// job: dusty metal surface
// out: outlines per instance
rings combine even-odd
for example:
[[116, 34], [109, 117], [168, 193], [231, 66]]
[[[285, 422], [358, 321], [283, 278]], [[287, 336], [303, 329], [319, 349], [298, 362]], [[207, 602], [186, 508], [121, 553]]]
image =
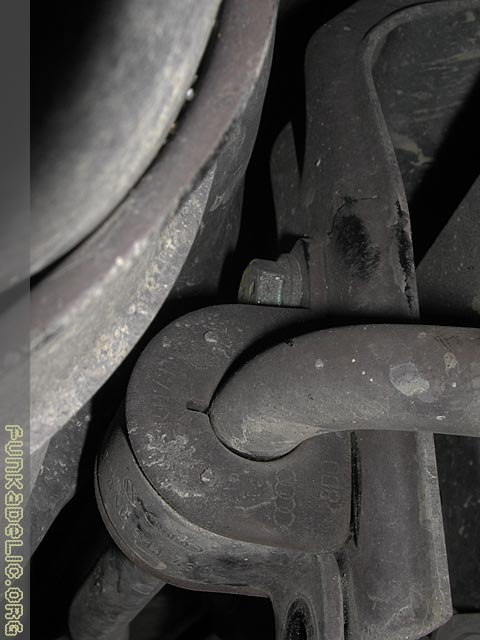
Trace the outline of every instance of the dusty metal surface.
[[[118, 640], [125, 632], [133, 618], [147, 605], [158, 591], [163, 588], [164, 582], [128, 561], [119, 549], [112, 545], [101, 557], [73, 603], [70, 613], [70, 632], [73, 640]], [[124, 636], [128, 638], [128, 633]]]
[[212, 211], [205, 212], [201, 226], [188, 257], [164, 305], [127, 360], [115, 374], [71, 420], [50, 440], [30, 497], [30, 508], [31, 526], [30, 536], [32, 552], [36, 549], [56, 517], [65, 505], [75, 494], [76, 490], [89, 484], [95, 456], [107, 428], [114, 416], [124, 394], [132, 366], [142, 349], [158, 330], [184, 309], [188, 310], [190, 305], [199, 306], [206, 300], [214, 300], [218, 297], [222, 279], [222, 265], [233, 250], [237, 241], [243, 192], [241, 186], [231, 201]]
[[480, 133], [478, 114], [480, 98], [480, 7], [477, 0], [466, 1], [444, 2], [443, 9], [432, 11], [400, 26], [384, 43], [379, 63], [374, 67], [374, 80], [402, 175], [409, 203], [417, 264], [422, 260], [433, 241], [456, 210], [480, 172], [480, 156], [475, 142]]
[[224, 444], [240, 454], [259, 459], [268, 459], [284, 455], [306, 439], [330, 432], [349, 430], [391, 430], [449, 434], [480, 437], [480, 330], [420, 325], [362, 325], [309, 333], [278, 345], [256, 356], [225, 378], [208, 411], [212, 426]]
[[[292, 128], [288, 126], [276, 144], [272, 162], [279, 235], [317, 237], [324, 245], [324, 270], [325, 312], [332, 322], [357, 319], [410, 320], [419, 316], [407, 202], [392, 143], [375, 90], [372, 66], [381, 63], [381, 48], [398, 26], [421, 17], [463, 9], [463, 5], [443, 1], [400, 11], [406, 3], [358, 2], [318, 32], [310, 44], [306, 65], [306, 91], [307, 113], [305, 141], [306, 148], [301, 170], [298, 166]], [[344, 576], [344, 593], [349, 613], [346, 622], [346, 636], [372, 639], [416, 637], [442, 623], [450, 616], [449, 587], [433, 441], [430, 435], [361, 432], [356, 435], [357, 459], [360, 465], [361, 501], [355, 507], [359, 538], [337, 556]], [[395, 577], [409, 571], [409, 578], [402, 582]], [[391, 11], [393, 16], [381, 21]]]
[[442, 507], [453, 604], [457, 611], [480, 611], [480, 444], [477, 439], [451, 436], [436, 436], [435, 440], [442, 502]]
[[[302, 178], [298, 185], [297, 208], [304, 214], [294, 222], [295, 235], [321, 238], [324, 245], [324, 279], [310, 288], [327, 290], [324, 312], [330, 317], [417, 318], [418, 309], [406, 198], [373, 84], [371, 66], [385, 37], [399, 25], [428, 11], [445, 11], [445, 3], [401, 12], [369, 31], [388, 11], [402, 7], [402, 2], [379, 8], [376, 2], [359, 3], [322, 29], [310, 44], [307, 59], [307, 136]], [[352, 503], [350, 539], [314, 571], [315, 579], [337, 585], [336, 590], [324, 589], [324, 597], [333, 598], [335, 625], [326, 636], [415, 638], [442, 624], [450, 615], [449, 590], [432, 437], [404, 434], [360, 433], [354, 439], [357, 497]], [[106, 523], [118, 544], [135, 561], [180, 584], [201, 589], [243, 589], [270, 595], [275, 603], [274, 589], [268, 583], [273, 570], [262, 567], [248, 532], [233, 519], [216, 523], [214, 512], [206, 525], [201, 495], [209, 481], [214, 461], [197, 470], [196, 483], [181, 484], [201, 439], [185, 443], [184, 455], [169, 456], [169, 442], [177, 453], [183, 446], [160, 428], [160, 440], [156, 441], [157, 425], [167, 425], [173, 414], [169, 408], [170, 372], [161, 366], [167, 388], [159, 377], [156, 400], [135, 404], [143, 386], [133, 378], [127, 411], [127, 424], [135, 458], [122, 429], [113, 429], [104, 455], [99, 458], [98, 493]], [[312, 607], [299, 604], [298, 591], [283, 605], [281, 617], [291, 625], [300, 617], [305, 628]], [[229, 351], [210, 328], [203, 335], [224, 359]], [[201, 421], [206, 400], [192, 398], [190, 419]], [[279, 229], [293, 233], [287, 211], [279, 211]], [[137, 417], [151, 410], [151, 428], [143, 432], [144, 421]], [[264, 547], [278, 570], [282, 564], [277, 552]], [[274, 465], [279, 462], [240, 461], [236, 464]], [[344, 128], [344, 122], [362, 122], [362, 129]], [[122, 496], [123, 509], [114, 507], [113, 495]], [[319, 603], [310, 590], [310, 600], [318, 614]], [[116, 477], [115, 466], [122, 469], [123, 479]], [[170, 484], [175, 468], [178, 482]], [[161, 477], [165, 464], [170, 474]], [[363, 133], [366, 127], [371, 133], [367, 140]], [[172, 497], [177, 499], [175, 511], [171, 504]], [[276, 544], [283, 544], [276, 530]], [[312, 637], [324, 630], [312, 629]], [[183, 397], [181, 411], [187, 413]], [[280, 623], [276, 633], [284, 633]], [[154, 483], [151, 487], [143, 473]]]
[[[201, 310], [178, 320], [159, 334], [149, 345], [136, 364], [127, 393], [126, 417], [130, 443], [143, 472], [165, 501], [180, 514], [198, 526], [229, 538], [302, 551], [334, 551], [341, 547], [350, 531], [351, 478], [349, 436], [344, 434], [324, 442], [316, 442], [268, 465], [240, 458], [222, 445], [211, 428], [206, 410], [220, 381], [232, 362], [250, 350], [256, 350], [263, 339], [272, 340], [275, 333], [295, 334], [291, 325], [309, 317], [308, 312], [237, 305]], [[331, 466], [337, 479], [334, 499], [330, 505], [321, 489], [322, 478]], [[291, 491], [291, 509], [284, 511], [282, 491]]]
[[243, 2], [228, 2], [222, 10], [221, 37], [217, 37], [192, 101], [175, 135], [143, 178], [103, 226], [32, 291], [31, 406], [31, 453], [37, 470], [49, 440], [92, 396], [118, 366], [140, 338], [163, 303], [179, 274], [206, 211], [221, 212], [234, 197], [239, 186], [252, 148], [268, 72], [276, 7], [275, 1], [256, 4], [255, 16]]
[[[236, 307], [209, 309], [181, 319], [161, 333], [142, 355], [130, 384], [125, 426], [121, 417], [114, 424], [98, 459], [97, 498], [106, 526], [129, 560], [157, 577], [193, 589], [269, 596], [276, 607], [278, 638], [415, 639], [442, 625], [452, 613], [433, 442], [431, 435], [357, 432], [348, 437], [326, 434], [305, 443], [278, 460], [259, 462], [237, 456], [217, 442], [205, 413], [225, 371], [232, 365], [239, 367], [270, 344], [258, 344], [249, 335], [275, 318], [311, 317], [332, 324], [356, 321], [418, 321], [418, 302], [406, 195], [374, 84], [381, 81], [380, 68], [409, 42], [407, 35], [427, 22], [445, 26], [472, 23], [470, 11], [475, 2], [438, 2], [403, 10], [406, 2], [379, 2], [361, 1], [323, 28], [311, 43], [307, 60], [307, 130], [305, 159], [299, 170], [290, 126], [279, 139], [272, 159], [280, 239], [308, 236], [315, 246], [315, 270], [302, 272], [303, 282], [292, 291], [294, 300], [311, 306], [313, 312]], [[350, 373], [369, 388], [380, 374], [379, 388], [371, 392], [368, 418], [386, 412], [386, 398], [377, 396], [384, 390], [402, 420], [410, 416], [409, 426], [416, 431], [415, 419], [432, 420], [432, 406], [447, 391], [452, 407], [461, 382], [474, 388], [478, 330], [458, 332], [472, 337], [474, 349], [457, 354], [441, 330], [424, 329], [434, 353], [413, 350], [411, 340], [398, 340], [393, 366], [384, 341], [355, 342], [355, 353], [343, 362], [333, 363], [341, 329], [296, 339], [306, 328], [286, 337], [253, 388], [260, 405], [265, 401], [262, 385], [286, 380], [278, 355], [291, 377], [292, 361], [300, 376], [323, 334], [329, 357], [315, 357], [311, 369], [321, 373], [328, 359], [337, 370], [336, 385], [324, 402], [333, 400]], [[320, 458], [332, 446], [342, 463], [340, 476], [330, 467], [293, 477], [304, 472], [310, 455]], [[288, 421], [296, 400], [293, 385], [284, 387], [267, 409], [284, 408], [281, 418]], [[367, 377], [367, 368], [357, 367], [372, 343], [387, 367]], [[283, 290], [277, 286], [262, 299], [281, 305]], [[346, 412], [344, 428], [357, 428], [356, 417]], [[398, 333], [414, 333], [420, 340], [418, 327], [398, 327]], [[433, 417], [438, 424], [448, 419], [442, 410]], [[330, 512], [340, 495], [336, 519]], [[372, 329], [388, 336], [389, 327]], [[302, 486], [302, 496], [292, 494], [296, 487]], [[279, 482], [273, 471], [283, 470]], [[385, 416], [385, 426], [396, 414]], [[303, 286], [310, 297], [304, 303]], [[317, 417], [318, 406], [308, 415]]]
[[[75, 39], [71, 34], [71, 47], [57, 55], [54, 46], [62, 43], [62, 34], [49, 32], [55, 30], [48, 23], [42, 36], [51, 38], [51, 51], [35, 79], [33, 95], [31, 268], [33, 274], [47, 266], [78, 244], [108, 216], [140, 178], [163, 144], [185, 100], [187, 91], [192, 84], [215, 22], [221, 0], [190, 0], [181, 3], [171, 0], [156, 2], [149, 0], [99, 0], [96, 9], [86, 3], [85, 14], [92, 13], [91, 25], [85, 24], [82, 33]], [[52, 10], [51, 23], [67, 31], [75, 27], [66, 20], [57, 25], [58, 16]], [[80, 23], [84, 15], [78, 9], [71, 19]], [[61, 68], [70, 57], [71, 68]], [[38, 36], [34, 40], [34, 54], [38, 45]], [[42, 63], [34, 57], [34, 65]]]
[[[152, 487], [136, 463], [128, 442], [128, 436], [121, 427], [112, 430], [108, 445], [108, 455], [102, 455], [99, 460], [98, 495], [105, 522], [118, 545], [139, 565], [182, 586], [195, 589], [268, 596], [273, 600], [277, 621], [277, 638], [283, 638], [292, 605], [298, 602], [300, 593], [313, 623], [313, 637], [343, 638], [343, 617], [340, 573], [332, 554], [318, 555], [295, 552], [224, 537], [201, 528], [188, 521], [169, 506]], [[118, 495], [117, 506], [112, 509], [111, 495]]]
[[[479, 326], [479, 316], [475, 303], [480, 281], [479, 238], [478, 216], [480, 159], [478, 150], [480, 95], [480, 6], [478, 2], [457, 3], [460, 10], [451, 15], [446, 13], [428, 21], [413, 22], [398, 32], [398, 39], [387, 42], [382, 55], [384, 62], [375, 70], [375, 81], [388, 126], [393, 133], [393, 141], [409, 200], [415, 248], [420, 307], [423, 319], [433, 323]], [[462, 437], [436, 436], [435, 441], [453, 605], [459, 611], [480, 611], [480, 509], [480, 442]]]
[[[452, 436], [437, 436], [435, 440], [438, 465], [443, 516], [449, 566], [453, 606], [460, 611], [480, 611], [480, 441]], [[480, 290], [480, 265], [478, 243], [480, 235], [478, 205], [480, 201], [479, 180], [477, 179], [452, 217], [424, 257], [418, 268], [418, 281], [422, 314], [427, 317], [476, 326], [480, 325], [480, 318], [475, 302]]]
[[480, 198], [480, 178], [477, 178], [465, 197], [420, 264], [418, 270], [418, 282], [422, 312], [427, 316], [435, 315], [476, 326], [480, 325], [480, 251], [479, 247], [480, 227], [480, 217], [478, 213]]

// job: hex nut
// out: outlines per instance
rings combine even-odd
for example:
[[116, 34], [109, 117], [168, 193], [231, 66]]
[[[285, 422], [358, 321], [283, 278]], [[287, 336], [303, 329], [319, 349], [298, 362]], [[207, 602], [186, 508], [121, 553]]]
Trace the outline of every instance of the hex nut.
[[240, 303], [290, 307], [299, 307], [306, 306], [306, 293], [308, 289], [308, 271], [305, 257], [304, 240], [299, 240], [289, 254], [283, 254], [275, 261], [256, 259], [250, 262], [243, 274], [238, 293], [238, 299]]

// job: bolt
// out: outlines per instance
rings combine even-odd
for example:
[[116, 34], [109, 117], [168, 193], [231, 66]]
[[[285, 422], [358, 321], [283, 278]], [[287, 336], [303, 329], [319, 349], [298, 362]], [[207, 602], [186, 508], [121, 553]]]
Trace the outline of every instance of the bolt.
[[260, 304], [278, 306], [282, 306], [282, 295], [284, 287], [285, 278], [285, 274], [281, 272], [277, 263], [272, 261], [262, 260], [253, 260], [246, 269], [241, 280], [238, 296], [239, 302], [254, 304]]
[[298, 307], [307, 306], [308, 296], [308, 286], [305, 241], [299, 240], [289, 254], [283, 254], [275, 261], [255, 259], [248, 265], [242, 277], [239, 289], [238, 298], [241, 303], [288, 307]]

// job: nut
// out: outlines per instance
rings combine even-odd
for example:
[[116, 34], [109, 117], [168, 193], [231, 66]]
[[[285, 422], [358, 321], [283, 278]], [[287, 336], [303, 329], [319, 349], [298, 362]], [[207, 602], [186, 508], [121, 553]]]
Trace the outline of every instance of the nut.
[[242, 303], [289, 307], [298, 307], [305, 306], [308, 286], [306, 275], [307, 267], [302, 264], [302, 241], [298, 241], [290, 254], [283, 254], [275, 261], [256, 259], [249, 264], [243, 274], [239, 289], [238, 300]]

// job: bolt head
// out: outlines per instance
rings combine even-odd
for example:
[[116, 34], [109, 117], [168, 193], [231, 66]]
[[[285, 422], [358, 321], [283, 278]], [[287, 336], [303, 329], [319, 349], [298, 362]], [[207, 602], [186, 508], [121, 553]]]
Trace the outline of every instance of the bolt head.
[[253, 260], [246, 269], [241, 280], [238, 297], [241, 303], [281, 306], [283, 305], [283, 292], [285, 284], [286, 276], [275, 262], [263, 260]]

